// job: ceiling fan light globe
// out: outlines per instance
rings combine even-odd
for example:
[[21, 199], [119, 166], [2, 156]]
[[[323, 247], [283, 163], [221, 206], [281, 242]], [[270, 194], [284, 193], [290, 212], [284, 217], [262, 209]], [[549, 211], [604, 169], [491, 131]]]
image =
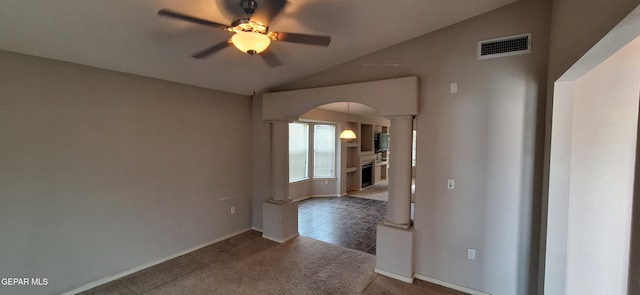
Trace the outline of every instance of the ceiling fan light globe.
[[269, 47], [271, 40], [267, 35], [255, 32], [238, 32], [232, 36], [231, 40], [235, 47], [241, 51], [252, 55], [257, 53], [261, 53]]

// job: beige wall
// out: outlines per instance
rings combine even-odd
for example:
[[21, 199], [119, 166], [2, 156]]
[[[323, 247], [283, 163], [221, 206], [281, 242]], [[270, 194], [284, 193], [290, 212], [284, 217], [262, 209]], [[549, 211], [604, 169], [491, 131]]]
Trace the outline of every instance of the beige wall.
[[[562, 294], [565, 290], [566, 245], [568, 200], [557, 199], [551, 200], [545, 193], [554, 191], [568, 196], [568, 188], [569, 174], [556, 171], [570, 166], [571, 145], [565, 145], [564, 150], [551, 150], [551, 142], [561, 138], [562, 134], [552, 135], [551, 129], [562, 124], [565, 134], [571, 127], [566, 122], [572, 120], [571, 116], [557, 116], [558, 112], [562, 113], [571, 112], [573, 102], [568, 99], [561, 101], [554, 101], [554, 84], [562, 75], [569, 76], [567, 81], [572, 81], [600, 63], [605, 58], [620, 48], [615, 42], [607, 42], [605, 49], [593, 52], [587, 63], [576, 64], [589, 50], [593, 50], [595, 45], [630, 12], [640, 4], [639, 0], [622, 0], [618, 1], [598, 0], [553, 0], [552, 24], [549, 57], [549, 88], [546, 107], [545, 130], [545, 170], [543, 189], [543, 201], [542, 220], [549, 220], [542, 224], [542, 243], [548, 245], [541, 248], [541, 257], [546, 257], [546, 265], [542, 264], [540, 271], [539, 290], [545, 290], [550, 294]], [[555, 83], [555, 93], [572, 92], [573, 83]], [[616, 35], [614, 39], [626, 38], [625, 34]], [[547, 181], [555, 177], [555, 183]], [[548, 168], [550, 163], [557, 166]], [[566, 73], [571, 68], [574, 73]], [[570, 138], [565, 135], [565, 141]], [[554, 242], [546, 241], [551, 238]]]
[[[534, 178], [541, 156], [541, 130], [535, 124], [541, 121], [545, 91], [550, 2], [524, 0], [478, 17], [372, 54], [283, 87], [278, 90], [315, 87], [415, 75], [420, 78], [416, 180], [416, 215], [415, 219], [416, 241], [415, 270], [417, 274], [493, 294], [524, 294], [536, 282], [538, 205], [534, 192], [538, 178]], [[485, 60], [476, 60], [476, 41], [529, 32], [533, 34], [533, 54]], [[402, 64], [396, 67], [363, 67], [362, 63], [378, 63], [382, 61]], [[478, 260], [466, 260], [467, 248], [477, 249]], [[447, 178], [456, 178], [456, 191], [446, 190]], [[450, 82], [458, 82], [459, 92], [454, 95], [448, 93]]]
[[[250, 136], [238, 136], [251, 131], [251, 107], [248, 97], [82, 66], [0, 51], [0, 225], [0, 258], [0, 277], [46, 277], [49, 283], [46, 287], [0, 287], [1, 294], [58, 294], [102, 278], [118, 274], [139, 265], [156, 261], [250, 227], [251, 215], [251, 181]], [[230, 215], [230, 206], [236, 206], [236, 215]]]
[[640, 91], [640, 39], [639, 39], [576, 81], [574, 87], [571, 157], [571, 167], [568, 221], [566, 287], [567, 294], [626, 294], [628, 267], [632, 199], [633, 188], [636, 133], [638, 114], [638, 102]]
[[637, 128], [640, 69], [640, 38], [636, 40], [575, 81], [556, 83], [554, 98], [554, 121], [552, 132], [549, 197], [547, 255], [545, 292], [549, 294], [563, 293], [570, 294], [627, 294], [627, 280], [630, 251], [631, 213], [633, 195], [635, 150]]
[[632, 215], [630, 253], [629, 258], [630, 262], [629, 265], [628, 288], [628, 294], [640, 294], [640, 184], [640, 157], [637, 156], [640, 154], [640, 122], [636, 137], [636, 157], [635, 161], [634, 190]]
[[640, 0], [553, 0], [552, 28], [549, 57], [549, 77], [551, 81], [555, 81], [583, 55], [589, 50], [630, 12], [640, 4]]

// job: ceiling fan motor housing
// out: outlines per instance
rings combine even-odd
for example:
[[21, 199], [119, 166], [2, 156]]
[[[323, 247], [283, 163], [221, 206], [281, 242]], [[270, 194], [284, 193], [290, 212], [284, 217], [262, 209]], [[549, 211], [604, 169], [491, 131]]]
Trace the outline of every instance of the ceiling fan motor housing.
[[241, 0], [240, 3], [241, 6], [243, 10], [246, 14], [251, 15], [254, 13], [257, 8], [258, 3], [254, 0]]
[[168, 9], [162, 9], [158, 11], [158, 15], [224, 30], [233, 33], [230, 39], [220, 42], [191, 56], [195, 58], [205, 58], [215, 53], [232, 45], [242, 52], [251, 55], [260, 54], [271, 67], [276, 67], [282, 64], [280, 60], [271, 51], [267, 50], [272, 41], [277, 41], [303, 44], [327, 47], [332, 39], [328, 36], [324, 36], [294, 33], [269, 31], [268, 25], [272, 19], [282, 12], [288, 0], [261, 0], [262, 1], [259, 11], [257, 0], [229, 0], [230, 2], [225, 1], [225, 6], [229, 9], [234, 11], [234, 16], [238, 13], [237, 8], [228, 7], [228, 4], [234, 3], [239, 4], [245, 15], [239, 16], [232, 22], [230, 26], [212, 21], [185, 14]]

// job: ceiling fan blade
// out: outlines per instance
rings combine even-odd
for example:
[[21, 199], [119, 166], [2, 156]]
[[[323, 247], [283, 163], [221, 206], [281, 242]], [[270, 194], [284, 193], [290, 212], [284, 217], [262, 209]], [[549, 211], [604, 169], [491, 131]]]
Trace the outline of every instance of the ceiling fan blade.
[[201, 59], [209, 56], [217, 52], [218, 51], [230, 46], [230, 45], [229, 41], [224, 41], [217, 44], [199, 52], [192, 55], [192, 57]]
[[283, 10], [286, 4], [286, 0], [266, 0], [264, 1], [259, 1], [258, 5], [256, 10], [251, 17], [251, 21], [257, 22], [262, 24], [267, 27], [273, 19]]
[[323, 46], [325, 47], [329, 45], [332, 37], [326, 36], [313, 35], [293, 33], [281, 32], [270, 32], [269, 34], [272, 39], [279, 41], [297, 43], [310, 45]]
[[266, 50], [260, 53], [260, 55], [269, 66], [273, 67], [277, 67], [281, 65], [282, 65], [282, 63], [278, 57], [270, 49], [266, 49]]
[[166, 9], [161, 9], [158, 13], [159, 16], [163, 16], [186, 21], [207, 26], [218, 28], [226, 30], [229, 26], [210, 21], [183, 14], [181, 13]]

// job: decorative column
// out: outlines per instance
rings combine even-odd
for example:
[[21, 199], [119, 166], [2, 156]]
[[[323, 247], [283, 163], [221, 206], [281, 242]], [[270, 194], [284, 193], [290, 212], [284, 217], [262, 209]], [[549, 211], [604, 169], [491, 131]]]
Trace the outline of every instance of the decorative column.
[[263, 203], [263, 237], [278, 242], [282, 243], [298, 235], [298, 202], [292, 202], [289, 196], [289, 153], [288, 149], [289, 145], [289, 121], [270, 121], [270, 128], [271, 133], [270, 140], [270, 165], [271, 183], [270, 198]]
[[391, 140], [391, 153], [389, 169], [389, 188], [388, 193], [389, 197], [385, 222], [385, 225], [388, 225], [407, 229], [411, 226], [411, 195], [412, 169], [411, 165], [413, 120], [413, 116], [390, 117], [391, 124], [390, 128]]
[[413, 115], [388, 117], [391, 121], [390, 134], [389, 182], [387, 213], [384, 221], [377, 226], [376, 272], [383, 275], [409, 283], [413, 283], [413, 242], [414, 232], [410, 218], [411, 208], [411, 163], [413, 124]]
[[271, 184], [270, 197], [269, 202], [282, 204], [291, 201], [289, 197], [289, 167], [288, 163], [289, 157], [289, 126], [289, 122], [285, 121], [270, 121], [271, 131], [270, 160]]

